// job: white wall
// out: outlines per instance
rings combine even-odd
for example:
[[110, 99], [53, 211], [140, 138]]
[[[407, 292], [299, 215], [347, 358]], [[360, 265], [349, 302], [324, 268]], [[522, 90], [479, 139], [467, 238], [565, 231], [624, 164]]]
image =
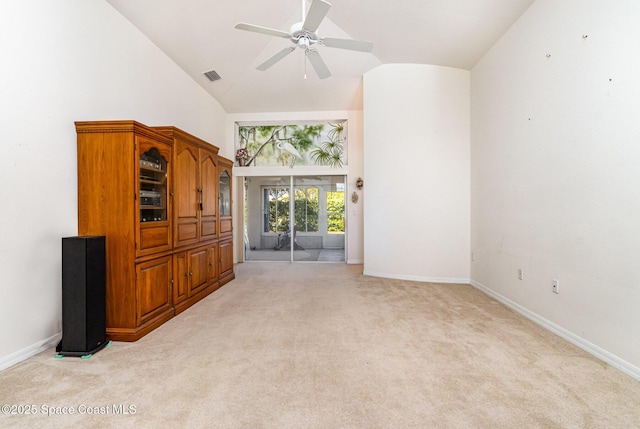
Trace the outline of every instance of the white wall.
[[222, 107], [104, 0], [25, 0], [1, 3], [0, 49], [4, 63], [0, 70], [0, 97], [3, 107], [0, 124], [3, 133], [0, 163], [0, 370], [58, 340], [61, 314], [61, 237], [77, 235], [77, 193], [75, 120], [133, 119], [148, 125], [174, 125], [215, 144], [225, 140], [225, 113]]
[[[227, 114], [227, 135], [232, 136], [226, 142], [233, 147], [236, 130], [236, 123], [277, 123], [301, 121], [323, 121], [341, 119], [347, 119], [347, 164], [340, 169], [322, 166], [296, 166], [292, 169], [288, 167], [256, 167], [234, 168], [234, 177], [241, 178], [234, 182], [234, 218], [237, 224], [241, 225], [243, 217], [241, 180], [244, 176], [293, 175], [347, 175], [347, 194], [346, 221], [347, 225], [346, 259], [349, 264], [363, 264], [363, 192], [356, 189], [355, 183], [358, 178], [363, 176], [363, 161], [362, 157], [363, 139], [362, 111], [319, 111], [317, 112], [283, 112], [263, 113]], [[235, 260], [242, 261], [243, 242], [240, 228], [234, 228], [234, 244], [236, 251]], [[359, 201], [356, 205], [351, 202], [351, 196], [353, 192], [359, 193]]]
[[[640, 242], [640, 48], [640, 2], [632, 0], [603, 1], [599, 0], [538, 0], [472, 70], [472, 252], [472, 280], [477, 285], [569, 339], [640, 378], [640, 272], [639, 268]], [[560, 294], [551, 293], [553, 278], [560, 280]], [[517, 268], [524, 268], [524, 280], [517, 280]]]
[[469, 143], [470, 130], [469, 105], [469, 71], [426, 65], [396, 64], [378, 67], [364, 75], [364, 176], [365, 210], [365, 274], [377, 276], [429, 281], [468, 283], [470, 276], [469, 269], [470, 224]]

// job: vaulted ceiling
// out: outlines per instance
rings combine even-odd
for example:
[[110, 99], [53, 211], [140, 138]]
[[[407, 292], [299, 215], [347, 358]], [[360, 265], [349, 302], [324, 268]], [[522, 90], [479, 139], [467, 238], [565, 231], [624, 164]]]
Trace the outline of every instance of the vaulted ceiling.
[[[318, 29], [320, 36], [373, 41], [373, 53], [357, 52], [321, 46], [317, 48], [332, 75], [325, 79], [319, 79], [299, 48], [266, 71], [259, 71], [255, 68], [276, 53], [291, 44], [290, 40], [234, 29], [239, 21], [289, 32], [291, 25], [302, 20], [303, 0], [106, 0], [113, 6], [231, 113], [312, 111], [361, 109], [362, 105], [362, 75], [378, 65], [392, 63], [416, 63], [471, 69], [476, 63], [535, 0], [330, 0], [331, 8]], [[212, 83], [203, 73], [214, 69], [222, 78]]]

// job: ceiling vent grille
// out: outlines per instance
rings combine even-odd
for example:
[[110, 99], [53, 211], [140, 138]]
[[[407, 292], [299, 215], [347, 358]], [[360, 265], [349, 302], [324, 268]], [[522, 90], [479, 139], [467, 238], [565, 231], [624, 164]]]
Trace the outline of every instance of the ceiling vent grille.
[[204, 75], [212, 82], [216, 81], [221, 79], [221, 76], [214, 70], [210, 70], [212, 71], [205, 72]]

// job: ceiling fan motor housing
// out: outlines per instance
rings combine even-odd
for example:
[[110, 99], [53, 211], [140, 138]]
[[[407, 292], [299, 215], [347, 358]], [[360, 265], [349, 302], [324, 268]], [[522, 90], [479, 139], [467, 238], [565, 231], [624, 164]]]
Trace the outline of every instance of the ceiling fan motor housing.
[[311, 46], [319, 42], [319, 38], [316, 32], [310, 32], [303, 29], [303, 22], [299, 22], [292, 25], [290, 29], [290, 40], [299, 47], [304, 50], [306, 50]]

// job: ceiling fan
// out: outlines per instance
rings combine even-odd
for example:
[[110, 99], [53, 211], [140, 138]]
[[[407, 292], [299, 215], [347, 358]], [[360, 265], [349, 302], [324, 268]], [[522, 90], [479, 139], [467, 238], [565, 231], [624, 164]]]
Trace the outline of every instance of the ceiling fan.
[[288, 32], [245, 23], [239, 23], [234, 27], [237, 29], [260, 33], [282, 38], [287, 38], [295, 45], [283, 49], [257, 67], [258, 70], [265, 71], [294, 51], [298, 47], [304, 50], [307, 58], [320, 79], [326, 78], [332, 75], [315, 47], [319, 45], [335, 48], [365, 52], [371, 52], [373, 48], [372, 42], [336, 38], [320, 37], [316, 31], [327, 14], [331, 4], [324, 0], [313, 0], [307, 15], [305, 17], [305, 0], [302, 0], [302, 21], [294, 24]]

